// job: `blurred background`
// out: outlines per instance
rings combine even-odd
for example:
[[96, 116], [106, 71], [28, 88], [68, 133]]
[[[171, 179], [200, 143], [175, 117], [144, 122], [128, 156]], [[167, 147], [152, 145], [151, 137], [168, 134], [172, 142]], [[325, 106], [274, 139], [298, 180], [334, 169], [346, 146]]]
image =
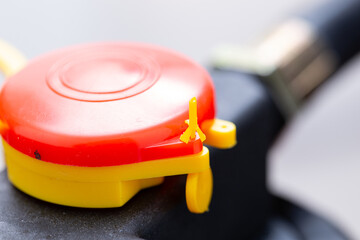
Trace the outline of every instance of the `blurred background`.
[[[158, 0], [146, 1], [133, 0], [129, 1], [87, 1], [83, 0], [71, 1], [12, 0], [1, 2], [0, 28], [0, 37], [16, 46], [29, 58], [33, 58], [43, 53], [66, 46], [85, 42], [104, 41], [132, 41], [153, 43], [179, 51], [203, 65], [207, 66], [212, 49], [220, 44], [228, 43], [245, 45], [261, 37], [284, 19], [321, 2], [320, 0], [297, 0], [289, 1], [281, 0], [263, 1], [259, 0], [245, 1], [226, 0], [220, 1], [201, 0], [163, 1]], [[319, 214], [330, 219], [354, 239], [360, 239], [360, 192], [356, 186], [360, 181], [360, 110], [358, 106], [360, 102], [360, 58], [357, 58], [332, 77], [299, 113], [280, 135], [269, 156], [269, 187], [272, 192], [298, 203]]]

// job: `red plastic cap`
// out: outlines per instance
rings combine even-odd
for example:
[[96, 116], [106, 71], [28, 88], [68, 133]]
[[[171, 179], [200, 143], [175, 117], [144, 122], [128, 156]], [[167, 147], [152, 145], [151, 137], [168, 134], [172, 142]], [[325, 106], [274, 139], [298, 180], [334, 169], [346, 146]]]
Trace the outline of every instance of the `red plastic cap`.
[[188, 118], [188, 101], [195, 96], [198, 102], [198, 118], [199, 124], [205, 120], [214, 118], [214, 90], [210, 77], [204, 69], [183, 56], [163, 48], [140, 44], [118, 43], [100, 43], [71, 47], [50, 53], [33, 60], [19, 73], [8, 79], [0, 93], [0, 115], [10, 128], [3, 133], [3, 138], [14, 148], [32, 157], [40, 158], [45, 161], [76, 166], [106, 166], [126, 164], [156, 159], [192, 154], [201, 151], [203, 145], [199, 139], [188, 144], [182, 143], [178, 138], [187, 126], [183, 121]]

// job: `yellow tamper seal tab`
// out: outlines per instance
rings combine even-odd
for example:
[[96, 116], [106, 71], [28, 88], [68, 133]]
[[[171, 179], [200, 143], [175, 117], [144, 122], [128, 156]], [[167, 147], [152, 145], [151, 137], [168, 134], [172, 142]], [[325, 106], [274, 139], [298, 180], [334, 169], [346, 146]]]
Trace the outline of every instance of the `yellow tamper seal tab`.
[[185, 121], [188, 125], [189, 126], [184, 133], [180, 136], [180, 140], [186, 143], [188, 143], [190, 139], [194, 140], [196, 136], [196, 132], [197, 132], [202, 142], [206, 140], [206, 137], [204, 133], [203, 133], [198, 125], [197, 120], [197, 102], [195, 97], [194, 97], [190, 100], [189, 105], [189, 119]]

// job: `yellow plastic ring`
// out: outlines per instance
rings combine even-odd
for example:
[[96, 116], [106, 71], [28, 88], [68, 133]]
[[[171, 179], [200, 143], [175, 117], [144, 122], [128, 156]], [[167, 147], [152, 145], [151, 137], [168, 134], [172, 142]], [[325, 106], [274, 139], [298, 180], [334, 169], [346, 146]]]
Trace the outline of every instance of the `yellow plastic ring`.
[[212, 172], [210, 167], [208, 170], [201, 172], [188, 174], [186, 184], [186, 198], [187, 206], [190, 212], [195, 213], [203, 213], [209, 210], [209, 207], [212, 195], [213, 187], [213, 177]]

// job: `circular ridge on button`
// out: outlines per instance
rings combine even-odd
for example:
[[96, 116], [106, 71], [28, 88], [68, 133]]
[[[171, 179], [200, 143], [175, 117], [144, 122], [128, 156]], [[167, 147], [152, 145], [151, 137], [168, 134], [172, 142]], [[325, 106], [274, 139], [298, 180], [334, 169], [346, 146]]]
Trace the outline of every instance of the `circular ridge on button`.
[[160, 67], [154, 60], [146, 56], [138, 54], [134, 51], [125, 50], [111, 51], [91, 51], [91, 48], [86, 51], [78, 51], [56, 62], [50, 69], [47, 75], [47, 84], [53, 91], [60, 95], [74, 100], [100, 102], [117, 100], [127, 98], [138, 94], [148, 89], [158, 80], [160, 73]]

